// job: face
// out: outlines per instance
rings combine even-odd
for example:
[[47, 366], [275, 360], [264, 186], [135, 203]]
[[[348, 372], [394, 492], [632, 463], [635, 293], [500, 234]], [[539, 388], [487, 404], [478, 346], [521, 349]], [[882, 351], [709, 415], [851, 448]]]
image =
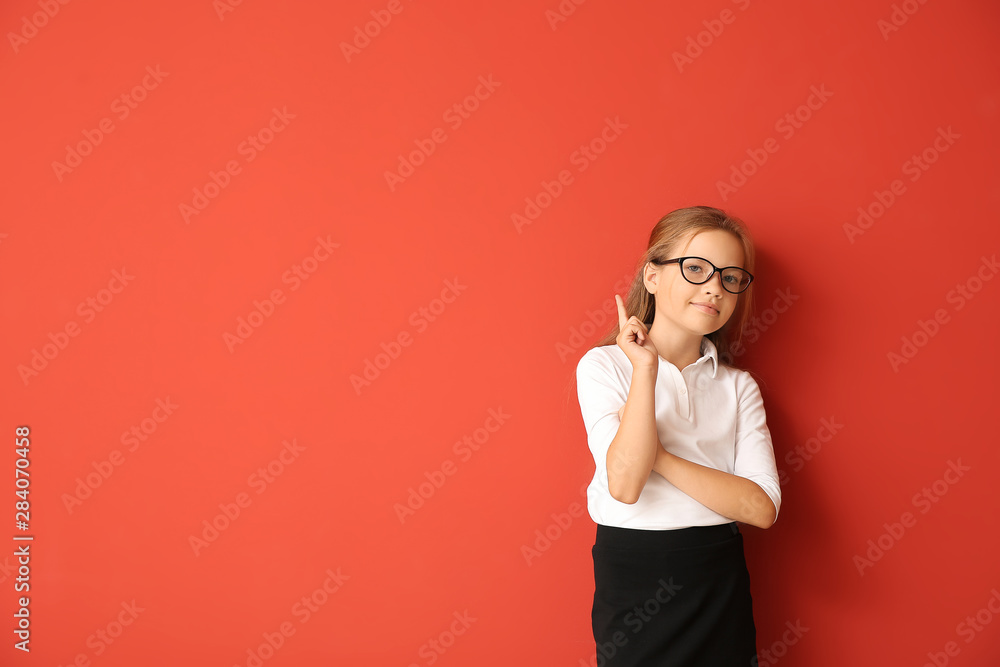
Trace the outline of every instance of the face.
[[[717, 331], [727, 322], [735, 309], [739, 296], [723, 289], [721, 273], [716, 272], [707, 282], [697, 285], [690, 283], [682, 276], [679, 264], [675, 263], [662, 266], [651, 263], [646, 266], [646, 287], [655, 295], [657, 318], [662, 317], [676, 326], [693, 334], [704, 335]], [[734, 266], [743, 267], [744, 255], [741, 243], [733, 234], [719, 230], [697, 232], [682, 242], [669, 258], [695, 256], [706, 259], [719, 268]]]

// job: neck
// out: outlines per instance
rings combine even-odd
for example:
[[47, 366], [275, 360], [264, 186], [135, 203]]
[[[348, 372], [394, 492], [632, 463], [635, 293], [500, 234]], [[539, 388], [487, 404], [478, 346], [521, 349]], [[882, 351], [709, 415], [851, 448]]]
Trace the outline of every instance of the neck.
[[687, 366], [697, 361], [702, 356], [701, 347], [703, 335], [689, 332], [674, 327], [670, 328], [662, 319], [655, 319], [649, 330], [649, 335], [660, 356], [681, 370]]

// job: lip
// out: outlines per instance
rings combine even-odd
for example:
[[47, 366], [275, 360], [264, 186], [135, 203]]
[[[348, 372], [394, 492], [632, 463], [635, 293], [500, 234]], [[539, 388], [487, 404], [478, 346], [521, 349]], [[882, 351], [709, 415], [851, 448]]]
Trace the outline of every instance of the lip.
[[693, 305], [706, 314], [715, 315], [719, 315], [719, 310], [715, 307], [709, 304], [702, 302], [692, 302], [692, 306]]

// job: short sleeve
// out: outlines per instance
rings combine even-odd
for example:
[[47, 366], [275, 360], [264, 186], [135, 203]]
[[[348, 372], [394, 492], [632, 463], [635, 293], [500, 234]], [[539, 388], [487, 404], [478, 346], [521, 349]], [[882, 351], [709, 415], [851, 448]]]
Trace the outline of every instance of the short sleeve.
[[622, 378], [610, 359], [597, 348], [592, 348], [579, 361], [576, 369], [578, 396], [582, 415], [587, 434], [589, 447], [594, 457], [596, 467], [605, 490], [608, 486], [606, 465], [607, 453], [620, 425], [619, 410], [625, 405], [627, 398], [627, 389]]
[[735, 474], [751, 480], [760, 486], [773, 502], [775, 509], [775, 520], [780, 509], [781, 493], [770, 432], [767, 426], [763, 400], [758, 385], [749, 372], [742, 370], [738, 406], [735, 452]]

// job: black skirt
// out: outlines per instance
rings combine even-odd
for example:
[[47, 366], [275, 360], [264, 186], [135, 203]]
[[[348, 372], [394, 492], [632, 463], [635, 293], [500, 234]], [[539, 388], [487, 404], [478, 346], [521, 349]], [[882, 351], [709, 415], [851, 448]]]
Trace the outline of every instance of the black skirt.
[[598, 667], [751, 667], [756, 654], [756, 632], [753, 617], [749, 575], [744, 557], [743, 538], [735, 521], [727, 524], [668, 530], [644, 530], [598, 525], [593, 552], [595, 584], [592, 621]]

